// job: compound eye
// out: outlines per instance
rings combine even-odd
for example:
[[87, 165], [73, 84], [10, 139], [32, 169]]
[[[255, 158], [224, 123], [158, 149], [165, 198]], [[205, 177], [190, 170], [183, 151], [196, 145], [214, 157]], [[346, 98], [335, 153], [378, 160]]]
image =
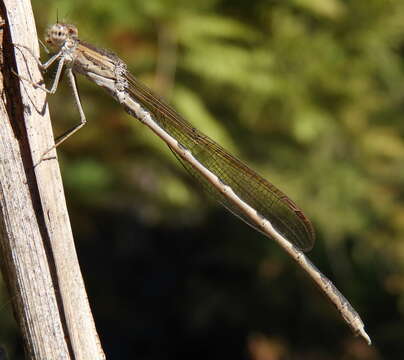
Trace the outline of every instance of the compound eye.
[[73, 27], [69, 27], [68, 30], [68, 35], [72, 37], [77, 37], [78, 35], [78, 33], [77, 28], [76, 28], [72, 26]]

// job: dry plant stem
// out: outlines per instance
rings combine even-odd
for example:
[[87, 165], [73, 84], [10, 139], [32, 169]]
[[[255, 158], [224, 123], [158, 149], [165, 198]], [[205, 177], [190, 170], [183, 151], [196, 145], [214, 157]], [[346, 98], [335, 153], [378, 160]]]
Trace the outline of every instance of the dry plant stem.
[[34, 167], [43, 153], [54, 145], [44, 91], [22, 84], [11, 72], [11, 67], [23, 76], [38, 82], [42, 78], [37, 65], [32, 57], [24, 56], [10, 44], [19, 43], [39, 54], [32, 11], [28, 0], [4, 0], [1, 5], [2, 15], [5, 19], [8, 31], [7, 42], [4, 49], [7, 61], [4, 66], [7, 83], [3, 90], [0, 106], [0, 244], [2, 271], [8, 287], [15, 315], [23, 336], [27, 359], [70, 359], [81, 360], [105, 358], [100, 345], [89, 306], [76, 254], [66, 206], [60, 172], [56, 161], [44, 161], [40, 167]]

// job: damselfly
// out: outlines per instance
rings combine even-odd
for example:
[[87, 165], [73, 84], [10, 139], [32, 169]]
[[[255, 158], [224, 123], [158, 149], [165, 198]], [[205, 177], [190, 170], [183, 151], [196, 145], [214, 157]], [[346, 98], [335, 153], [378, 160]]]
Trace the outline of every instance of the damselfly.
[[370, 344], [370, 339], [364, 329], [364, 325], [359, 315], [331, 281], [322, 274], [303, 253], [311, 249], [314, 243], [314, 231], [310, 222], [297, 205], [282, 192], [239, 160], [231, 155], [219, 145], [196, 129], [162, 100], [153, 95], [151, 91], [128, 72], [126, 64], [114, 54], [104, 49], [99, 49], [92, 45], [79, 39], [77, 27], [68, 24], [56, 23], [48, 29], [45, 40], [57, 52], [44, 65], [37, 59], [38, 65], [45, 70], [54, 63], [59, 62], [54, 82], [50, 90], [38, 84], [32, 84], [49, 93], [55, 93], [64, 66], [71, 84], [81, 119], [80, 123], [66, 133], [56, 142], [55, 147], [65, 140], [83, 126], [86, 120], [78, 94], [74, 73], [80, 73], [104, 89], [122, 105], [126, 111], [147, 126], [164, 141], [184, 166], [216, 200], [251, 226], [277, 242], [310, 276], [335, 305], [355, 333], [360, 335]]

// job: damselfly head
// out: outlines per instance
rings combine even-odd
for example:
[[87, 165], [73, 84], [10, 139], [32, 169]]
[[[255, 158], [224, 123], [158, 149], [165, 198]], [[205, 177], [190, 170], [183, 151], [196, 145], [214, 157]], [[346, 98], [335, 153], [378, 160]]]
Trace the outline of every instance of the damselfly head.
[[47, 30], [45, 36], [45, 42], [51, 46], [59, 48], [63, 46], [68, 39], [77, 39], [78, 35], [78, 31], [76, 26], [69, 24], [57, 23], [50, 26]]

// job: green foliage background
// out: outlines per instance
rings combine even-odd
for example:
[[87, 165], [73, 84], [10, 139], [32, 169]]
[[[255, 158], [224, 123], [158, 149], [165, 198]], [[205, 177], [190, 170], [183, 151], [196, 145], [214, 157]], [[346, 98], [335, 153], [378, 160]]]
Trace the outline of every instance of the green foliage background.
[[[87, 80], [78, 82], [89, 125], [58, 149], [78, 251], [101, 338], [110, 359], [226, 358], [241, 359], [396, 359], [404, 357], [404, 163], [404, 2], [400, 0], [236, 0], [163, 0], [69, 1], [33, 0], [39, 34], [58, 19], [76, 24], [83, 39], [114, 51], [129, 64], [131, 72], [165, 98], [194, 125], [241, 158], [294, 199], [303, 208], [317, 228], [317, 244], [309, 257], [335, 282], [360, 313], [375, 344], [371, 349], [353, 336], [327, 302], [278, 247], [217, 207], [199, 190], [159, 139], [123, 112], [115, 102]], [[60, 134], [79, 119], [68, 85], [61, 87], [57, 95], [49, 99], [55, 134]], [[0, 335], [12, 355], [20, 352], [12, 331], [4, 325]], [[6, 297], [0, 316], [10, 319]]]

